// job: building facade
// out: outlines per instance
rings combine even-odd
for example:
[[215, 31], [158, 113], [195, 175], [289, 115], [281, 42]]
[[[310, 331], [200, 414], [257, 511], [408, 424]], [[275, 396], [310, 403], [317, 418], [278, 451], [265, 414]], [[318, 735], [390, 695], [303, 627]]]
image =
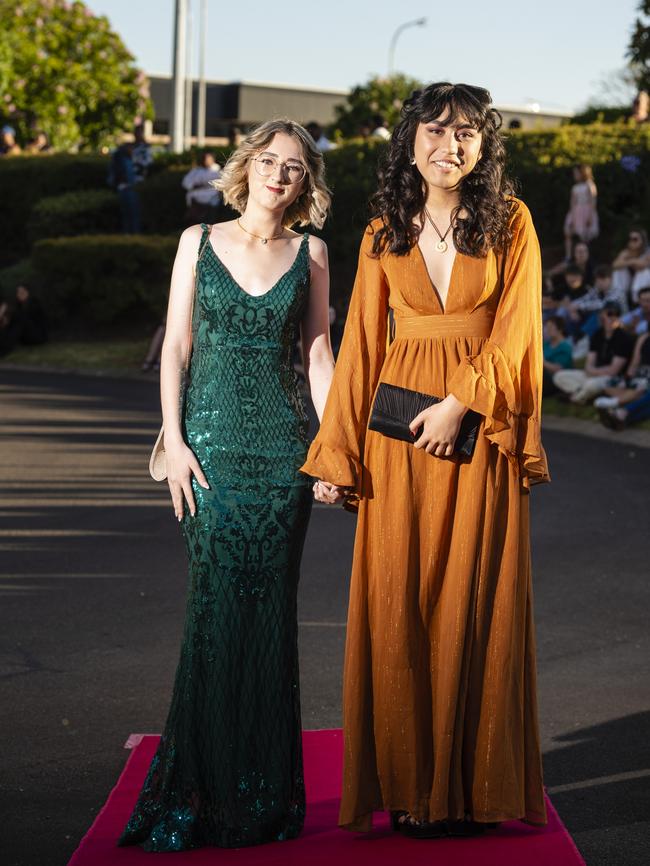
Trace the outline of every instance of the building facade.
[[[257, 123], [270, 118], [286, 116], [304, 124], [313, 121], [328, 127], [335, 119], [335, 107], [345, 103], [349, 91], [340, 89], [305, 88], [271, 83], [206, 81], [206, 141], [218, 143], [228, 139], [235, 129], [244, 132]], [[172, 76], [155, 75], [150, 77], [150, 92], [154, 107], [155, 117], [151, 131], [153, 140], [164, 145], [169, 139], [172, 117]], [[568, 111], [547, 111], [536, 105], [524, 106], [496, 106], [503, 116], [505, 128], [529, 128], [556, 126], [573, 116]], [[191, 131], [192, 144], [197, 141], [198, 82], [194, 80], [191, 85], [192, 122]]]

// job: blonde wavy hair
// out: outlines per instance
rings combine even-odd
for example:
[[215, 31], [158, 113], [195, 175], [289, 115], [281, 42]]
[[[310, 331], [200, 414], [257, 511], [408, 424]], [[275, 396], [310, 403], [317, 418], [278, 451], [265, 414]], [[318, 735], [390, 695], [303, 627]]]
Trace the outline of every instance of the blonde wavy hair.
[[320, 229], [325, 222], [331, 203], [331, 194], [325, 183], [325, 170], [323, 156], [316, 147], [313, 139], [303, 126], [287, 118], [281, 118], [264, 122], [251, 131], [229, 158], [219, 178], [213, 182], [213, 186], [222, 192], [224, 201], [240, 213], [245, 210], [249, 194], [248, 179], [249, 161], [265, 149], [278, 132], [295, 137], [301, 143], [307, 171], [304, 181], [305, 187], [298, 197], [286, 209], [282, 223], [287, 227], [297, 224], [310, 225]]

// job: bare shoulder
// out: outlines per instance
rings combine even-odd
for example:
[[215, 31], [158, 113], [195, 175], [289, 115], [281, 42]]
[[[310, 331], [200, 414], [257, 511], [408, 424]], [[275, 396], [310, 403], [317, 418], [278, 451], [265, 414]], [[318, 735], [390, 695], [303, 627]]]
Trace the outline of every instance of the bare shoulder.
[[308, 240], [310, 258], [315, 262], [322, 265], [326, 265], [328, 260], [328, 251], [326, 243], [322, 239], [310, 234]]
[[203, 233], [202, 226], [198, 224], [187, 227], [182, 233], [179, 240], [179, 250], [191, 249], [195, 249], [197, 248]]

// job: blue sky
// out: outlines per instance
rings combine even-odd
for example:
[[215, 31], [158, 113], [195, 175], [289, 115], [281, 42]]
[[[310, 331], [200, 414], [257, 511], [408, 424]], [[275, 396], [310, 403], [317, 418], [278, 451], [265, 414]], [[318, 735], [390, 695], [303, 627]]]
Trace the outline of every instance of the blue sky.
[[[389, 42], [397, 25], [426, 15], [428, 25], [403, 31], [396, 46], [395, 68], [424, 81], [441, 80], [461, 81], [488, 87], [496, 104], [521, 104], [534, 100], [548, 107], [577, 110], [602, 91], [602, 83], [624, 66], [626, 49], [639, 0], [617, 0], [616, 4], [583, 0], [457, 0], [453, 2], [405, 2], [394, 4], [380, 0], [278, 3], [208, 0], [208, 45], [206, 65], [208, 77], [220, 80], [248, 80], [345, 89], [387, 71]], [[96, 14], [105, 14], [147, 73], [171, 72], [173, 0], [87, 0], [87, 4]], [[195, 37], [198, 25], [199, 1], [192, 0]]]

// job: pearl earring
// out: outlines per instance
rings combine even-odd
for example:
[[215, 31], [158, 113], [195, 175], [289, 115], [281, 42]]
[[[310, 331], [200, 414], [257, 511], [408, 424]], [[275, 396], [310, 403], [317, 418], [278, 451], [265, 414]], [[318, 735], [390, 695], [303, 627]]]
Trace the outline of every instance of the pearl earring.
[[414, 156], [410, 159], [410, 164], [413, 165], [417, 164], [416, 163], [416, 160]]

